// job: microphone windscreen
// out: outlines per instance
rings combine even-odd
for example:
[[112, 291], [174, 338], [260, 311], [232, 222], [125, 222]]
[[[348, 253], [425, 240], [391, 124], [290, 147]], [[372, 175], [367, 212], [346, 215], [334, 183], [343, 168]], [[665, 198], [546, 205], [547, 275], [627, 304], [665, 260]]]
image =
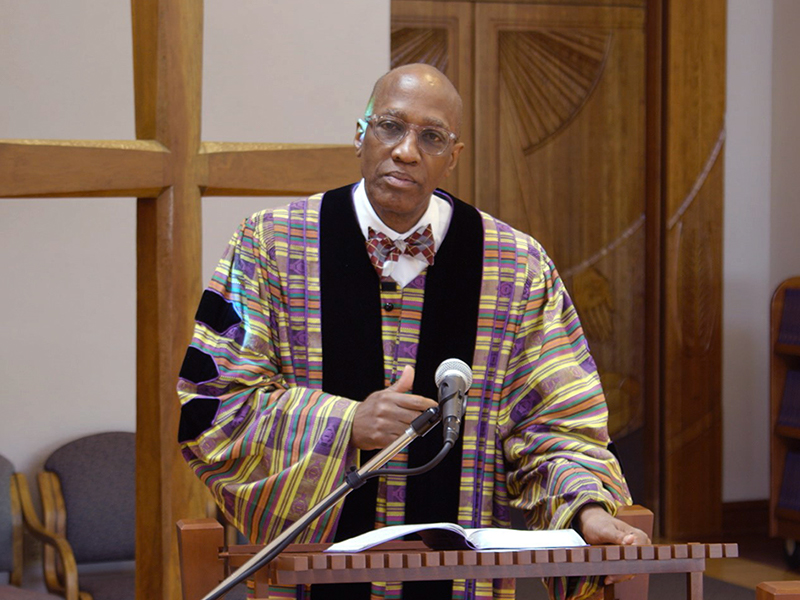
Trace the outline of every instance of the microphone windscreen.
[[466, 386], [467, 390], [471, 386], [473, 377], [471, 369], [464, 361], [454, 358], [443, 361], [439, 366], [435, 374], [435, 381], [437, 386], [441, 385], [441, 384], [447, 375], [451, 374], [450, 372], [454, 371], [466, 381]]

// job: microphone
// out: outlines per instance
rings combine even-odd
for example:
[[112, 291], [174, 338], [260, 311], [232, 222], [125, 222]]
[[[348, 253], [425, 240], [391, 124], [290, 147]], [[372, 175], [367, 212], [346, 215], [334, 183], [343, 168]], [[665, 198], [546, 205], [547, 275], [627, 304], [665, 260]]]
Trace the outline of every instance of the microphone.
[[472, 372], [470, 367], [460, 359], [451, 358], [442, 362], [435, 373], [435, 381], [438, 387], [438, 400], [442, 414], [444, 443], [449, 441], [454, 445], [459, 436], [461, 421], [466, 408], [466, 396], [472, 382]]

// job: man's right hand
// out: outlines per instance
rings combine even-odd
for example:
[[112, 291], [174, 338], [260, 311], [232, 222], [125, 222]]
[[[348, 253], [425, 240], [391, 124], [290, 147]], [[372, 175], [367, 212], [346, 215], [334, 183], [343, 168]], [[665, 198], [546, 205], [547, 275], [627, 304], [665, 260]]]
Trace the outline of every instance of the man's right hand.
[[399, 379], [388, 388], [370, 394], [358, 407], [356, 411], [351, 434], [351, 444], [360, 449], [365, 450], [381, 449], [387, 446], [401, 435], [415, 418], [429, 408], [438, 406], [435, 401], [425, 397], [406, 393], [412, 389], [414, 377], [414, 368], [406, 366]]

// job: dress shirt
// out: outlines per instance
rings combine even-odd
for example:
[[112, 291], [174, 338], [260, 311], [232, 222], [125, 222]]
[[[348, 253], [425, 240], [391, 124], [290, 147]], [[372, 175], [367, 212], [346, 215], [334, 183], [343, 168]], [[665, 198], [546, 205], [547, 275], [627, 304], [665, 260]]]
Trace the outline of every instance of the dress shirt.
[[[364, 237], [368, 239], [368, 228], [382, 232], [392, 241], [403, 240], [421, 226], [431, 225], [434, 239], [434, 249], [438, 250], [443, 240], [447, 230], [452, 212], [452, 207], [446, 199], [433, 194], [426, 210], [417, 223], [406, 232], [400, 234], [388, 226], [381, 220], [370, 203], [366, 191], [363, 178], [356, 186], [353, 192], [353, 200], [357, 218]], [[403, 254], [397, 261], [388, 261], [384, 266], [383, 276], [392, 278], [400, 287], [404, 287], [416, 277], [428, 266], [426, 262], [415, 257]]]

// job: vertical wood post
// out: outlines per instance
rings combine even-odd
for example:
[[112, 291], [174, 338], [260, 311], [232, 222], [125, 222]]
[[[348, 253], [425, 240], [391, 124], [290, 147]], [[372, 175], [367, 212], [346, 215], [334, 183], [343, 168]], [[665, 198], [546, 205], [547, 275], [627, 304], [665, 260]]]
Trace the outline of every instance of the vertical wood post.
[[662, 369], [661, 380], [663, 528], [661, 534], [674, 539], [719, 534], [722, 524], [722, 416], [721, 412], [722, 236], [724, 139], [726, 0], [665, 0], [665, 57], [663, 153], [664, 251]]
[[137, 208], [137, 566], [136, 598], [140, 600], [178, 600], [181, 594], [175, 523], [182, 518], [204, 517], [208, 494], [183, 460], [177, 443], [178, 405], [175, 388], [183, 355], [191, 335], [192, 319], [201, 290], [201, 197], [198, 183], [203, 180], [203, 168], [199, 157], [202, 56], [202, 27], [203, 5], [201, 0], [132, 1], [134, 46], [137, 137], [161, 142], [169, 151], [167, 186], [156, 198], [139, 198]]
[[223, 580], [225, 575], [223, 562], [219, 557], [219, 548], [224, 545], [224, 529], [218, 522], [212, 519], [198, 519], [196, 520], [180, 520], [177, 524], [181, 577], [183, 584], [183, 600], [200, 600], [213, 589]]

